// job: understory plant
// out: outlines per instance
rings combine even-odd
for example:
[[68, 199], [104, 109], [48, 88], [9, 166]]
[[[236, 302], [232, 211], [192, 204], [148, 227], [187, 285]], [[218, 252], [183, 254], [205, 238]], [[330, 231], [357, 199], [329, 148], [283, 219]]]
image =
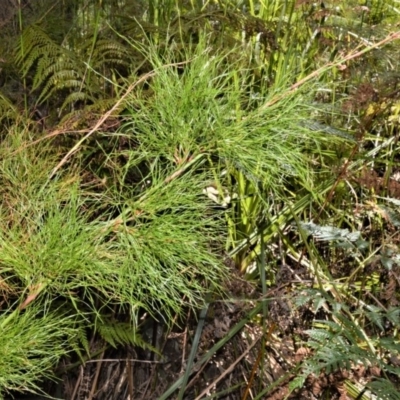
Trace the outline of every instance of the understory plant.
[[[353, 259], [351, 274], [343, 279], [330, 276], [320, 281], [319, 287], [298, 292], [295, 302], [298, 307], [308, 304], [315, 317], [311, 327], [304, 332], [307, 338], [305, 344], [309, 350], [309, 356], [301, 363], [298, 375], [290, 385], [293, 390], [303, 386], [307, 378], [343, 372], [345, 392], [356, 398], [370, 398], [376, 396], [381, 399], [398, 399], [398, 381], [400, 374], [397, 361], [400, 351], [398, 336], [400, 310], [396, 291], [399, 281], [393, 277], [400, 265], [398, 247], [392, 245], [393, 237], [378, 245], [370, 238], [365, 241], [360, 231], [351, 231], [330, 226], [323, 226], [312, 223], [301, 223], [301, 229], [315, 240], [325, 244], [329, 243], [331, 258], [336, 252], [337, 262], [342, 258], [346, 258], [349, 264]], [[309, 249], [310, 264], [325, 263], [325, 258], [318, 253], [317, 246], [311, 245]], [[356, 377], [359, 369], [366, 376], [366, 381], [361, 385]], [[395, 222], [395, 217], [388, 220]]]
[[[10, 132], [1, 144], [2, 219], [0, 235], [2, 276], [9, 304], [7, 314], [19, 311], [22, 315], [30, 308], [40, 311], [45, 304], [49, 312], [62, 318], [61, 310], [73, 315], [74, 340], [65, 331], [66, 353], [73, 349], [82, 357], [90, 353], [86, 328], [90, 327], [111, 344], [126, 343], [146, 346], [139, 333], [139, 317], [145, 312], [169, 324], [175, 314], [180, 314], [184, 306], [196, 308], [204, 304], [208, 291], [217, 293], [226, 270], [223, 261], [226, 249], [233, 246], [225, 234], [226, 209], [220, 203], [227, 194], [235, 198], [229, 206], [245, 200], [243, 191], [235, 194], [242, 178], [254, 185], [257, 196], [273, 196], [278, 202], [284, 195], [284, 186], [297, 182], [310, 190], [313, 179], [309, 165], [318, 154], [315, 150], [327, 146], [333, 139], [308, 129], [300, 122], [310, 110], [306, 91], [284, 98], [269, 107], [264, 106], [281, 88], [273, 87], [260, 93], [257, 101], [251, 100], [252, 88], [247, 84], [248, 60], [245, 56], [232, 64], [231, 52], [212, 50], [206, 36], [178, 53], [171, 51], [160, 56], [156, 47], [139, 48], [151, 61], [154, 73], [148, 83], [152, 98], [141, 95], [142, 88], [138, 87], [124, 102], [124, 122], [118, 132], [111, 135], [101, 134], [88, 138], [98, 144], [99, 150], [92, 152], [80, 145], [67, 168], [54, 169], [59, 156], [50, 143], [36, 142], [26, 130]], [[95, 168], [87, 164], [88, 154], [98, 159]], [[217, 198], [209, 198], [209, 187], [216, 189]], [[126, 316], [121, 322], [114, 321], [117, 312]], [[126, 332], [126, 322], [130, 323], [131, 335]], [[243, 76], [238, 76], [237, 69], [243, 70]]]
[[[0, 397], [12, 392], [40, 392], [42, 380], [54, 378], [54, 369], [61, 359], [85, 361], [99, 354], [92, 344], [99, 340], [102, 353], [110, 346], [138, 346], [157, 352], [140, 334], [149, 317], [169, 327], [191, 310], [205, 316], [211, 301], [232, 296], [223, 287], [238, 274], [252, 281], [260, 296], [253, 309], [195, 365], [203, 365], [238, 333], [261, 324], [261, 349], [249, 373], [244, 399], [259, 378], [253, 399], [269, 395], [284, 378], [291, 381], [286, 387], [295, 397], [308, 381], [342, 371], [352, 372], [361, 365], [377, 373], [361, 387], [352, 376], [346, 376], [347, 393], [354, 398], [395, 398], [398, 384], [398, 228], [400, 224], [395, 174], [399, 160], [398, 76], [390, 69], [399, 62], [394, 44], [400, 33], [388, 35], [399, 9], [394, 1], [339, 4], [335, 1], [224, 1], [74, 2], [54, 5], [75, 18], [68, 32], [51, 28], [53, 5], [43, 0], [40, 4], [49, 9], [49, 18], [38, 17], [33, 9], [26, 27], [19, 9], [18, 38], [9, 59], [0, 61], [7, 66], [4, 86], [0, 93], [0, 298]], [[268, 367], [267, 346], [277, 352], [284, 336], [268, 313], [282, 270], [291, 270], [290, 279], [279, 284], [288, 290], [280, 298], [312, 313], [291, 339], [295, 347], [305, 348], [306, 357], [272, 385], [263, 381]], [[205, 318], [199, 323], [185, 372], [161, 398], [166, 398], [179, 389], [178, 400], [184, 396]], [[22, 80], [14, 91], [16, 75]], [[22, 97], [13, 101], [15, 92]]]
[[[89, 335], [96, 331], [107, 341], [113, 345], [124, 343], [146, 346], [139, 333], [139, 317], [146, 311], [155, 318], [170, 323], [173, 315], [181, 313], [185, 307], [198, 308], [204, 301], [205, 294], [211, 288], [217, 290], [226, 270], [214, 247], [218, 248], [220, 229], [209, 210], [199, 185], [193, 177], [187, 176], [164, 187], [154, 187], [141, 192], [141, 202], [131, 194], [85, 187], [74, 168], [61, 172], [54, 179], [48, 180], [56, 159], [51, 147], [42, 144], [39, 148], [29, 144], [29, 133], [16, 131], [1, 143], [1, 159], [0, 174], [2, 198], [0, 239], [1, 281], [3, 300], [2, 319], [4, 328], [2, 339], [3, 349], [9, 348], [10, 357], [4, 358], [2, 393], [11, 389], [24, 391], [38, 389], [34, 380], [49, 376], [58, 359], [74, 350], [83, 358], [90, 356]], [[55, 339], [48, 342], [43, 335], [32, 341], [33, 350], [24, 347], [18, 350], [19, 344], [6, 329], [23, 329], [27, 335], [34, 329]], [[23, 386], [12, 382], [14, 369], [24, 370], [21, 357], [26, 357], [26, 366], [30, 371]], [[116, 312], [126, 316], [116, 321]], [[99, 207], [113, 211], [98, 213]], [[156, 183], [158, 172], [154, 171], [153, 178]], [[49, 353], [49, 360], [39, 355]]]
[[[57, 309], [47, 304], [39, 303], [23, 311], [11, 308], [1, 314], [0, 319], [1, 336], [0, 341], [0, 386], [1, 390], [0, 399], [7, 392], [11, 391], [26, 392], [42, 392], [41, 385], [45, 379], [54, 379], [52, 371], [58, 364], [62, 357], [66, 356], [71, 350], [66, 344], [66, 338], [72, 343], [78, 344], [80, 332], [75, 316], [67, 314], [67, 310]], [[52, 307], [53, 311], [48, 310]]]

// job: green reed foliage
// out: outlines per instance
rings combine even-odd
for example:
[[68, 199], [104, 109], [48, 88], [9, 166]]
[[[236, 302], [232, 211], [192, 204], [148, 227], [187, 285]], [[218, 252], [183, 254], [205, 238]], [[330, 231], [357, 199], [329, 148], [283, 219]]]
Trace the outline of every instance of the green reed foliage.
[[[197, 178], [199, 182], [193, 187], [206, 193], [211, 185], [218, 192], [215, 206], [224, 204], [224, 197], [229, 196], [232, 206], [227, 213], [230, 239], [228, 247], [233, 247], [256, 231], [263, 218], [263, 196], [274, 196], [275, 200], [287, 198], [287, 187], [294, 184], [312, 191], [313, 173], [310, 167], [323, 147], [341, 142], [341, 138], [321, 131], [308, 129], [303, 122], [309, 120], [312, 112], [310, 92], [300, 90], [294, 95], [279, 83], [259, 90], [250, 84], [252, 71], [248, 64], [246, 54], [239, 56], [241, 49], [214, 51], [207, 36], [202, 37], [179, 54], [172, 48], [161, 53], [151, 44], [140, 49], [151, 61], [155, 74], [148, 83], [145, 97], [140, 89], [131, 96], [128, 105], [130, 109], [120, 133], [127, 140], [136, 142], [131, 149], [123, 152], [127, 162], [123, 172], [125, 176], [137, 169], [139, 164], [144, 162], [148, 171], [142, 180], [151, 179], [150, 191], [154, 185], [153, 180], [154, 171], [160, 174], [157, 184], [161, 181], [169, 181], [170, 177], [179, 181], [182, 176]], [[284, 81], [290, 81], [290, 74]]]
[[[7, 321], [9, 328], [29, 332], [42, 329], [53, 342], [39, 336], [32, 345], [37, 354], [32, 363], [31, 374], [24, 372], [27, 367], [20, 356], [4, 358], [4, 370], [21, 370], [21, 381], [25, 379], [32, 382], [50, 375], [50, 368], [59, 357], [73, 350], [83, 356], [81, 349], [88, 353], [88, 328], [97, 329], [100, 335], [112, 345], [124, 343], [146, 346], [138, 331], [139, 318], [145, 311], [169, 324], [174, 316], [180, 313], [187, 307], [197, 308], [203, 304], [205, 295], [212, 286], [216, 291], [225, 275], [225, 267], [218, 252], [221, 229], [210, 213], [202, 192], [201, 177], [185, 176], [164, 186], [162, 178], [164, 171], [153, 169], [151, 187], [142, 188], [142, 183], [127, 185], [120, 192], [115, 186], [103, 192], [84, 189], [77, 164], [61, 172], [49, 181], [49, 177], [57, 159], [53, 147], [41, 143], [37, 146], [27, 145], [32, 140], [27, 133], [14, 130], [0, 145], [1, 160], [0, 165], [1, 196], [0, 213], [0, 271], [2, 295], [8, 306], [2, 311], [0, 318]], [[19, 342], [5, 331], [2, 337], [2, 348], [11, 354], [18, 354]], [[32, 386], [12, 385], [13, 376], [5, 374], [4, 382], [0, 382], [0, 392], [10, 388], [22, 391], [36, 388]], [[107, 322], [116, 310], [125, 313], [130, 324]], [[75, 316], [68, 331], [63, 323], [65, 314]], [[51, 314], [51, 326], [42, 325], [42, 315]], [[8, 319], [10, 315], [17, 315], [20, 309], [23, 319]], [[50, 359], [42, 358], [44, 345]], [[105, 210], [99, 217], [98, 209]]]
[[60, 359], [68, 353], [68, 349], [65, 345], [65, 341], [68, 336], [70, 340], [75, 340], [78, 334], [74, 318], [61, 312], [49, 312], [42, 303], [41, 307], [37, 306], [20, 312], [16, 310], [10, 314], [3, 312], [0, 316], [0, 398], [4, 399], [3, 395], [10, 391], [31, 392], [40, 392], [39, 383], [46, 379], [52, 379], [51, 369], [56, 366]]

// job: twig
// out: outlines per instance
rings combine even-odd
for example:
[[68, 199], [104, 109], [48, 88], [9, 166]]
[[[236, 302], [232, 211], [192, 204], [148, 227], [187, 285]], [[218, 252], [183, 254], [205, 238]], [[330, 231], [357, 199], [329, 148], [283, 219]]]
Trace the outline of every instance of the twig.
[[272, 323], [267, 333], [267, 335], [265, 343], [263, 342], [261, 347], [259, 350], [258, 356], [256, 361], [253, 366], [250, 377], [248, 381], [246, 389], [244, 394], [242, 400], [246, 400], [250, 392], [250, 389], [254, 379], [255, 374], [259, 365], [261, 361], [261, 359], [264, 354], [265, 347], [266, 343], [270, 341], [271, 336], [276, 327], [276, 323]]
[[133, 376], [132, 366], [130, 361], [128, 358], [126, 361], [128, 380], [129, 399], [129, 400], [133, 400], [134, 393]]
[[261, 337], [260, 335], [243, 353], [243, 354], [238, 357], [233, 364], [231, 364], [227, 370], [226, 370], [216, 379], [205, 389], [200, 393], [201, 394], [194, 399], [196, 400], [200, 400], [203, 396], [207, 394], [212, 387], [213, 387], [228, 374], [232, 371], [235, 367], [251, 350], [259, 341]]
[[138, 363], [159, 364], [165, 364], [169, 362], [167, 361], [152, 361], [148, 360], [130, 359], [99, 359], [95, 360], [89, 360], [84, 363], [88, 363], [105, 362], [128, 362], [126, 361]]
[[287, 95], [294, 92], [298, 88], [317, 76], [321, 73], [331, 68], [339, 66], [344, 63], [353, 59], [357, 58], [367, 52], [371, 50], [379, 47], [400, 38], [400, 31], [397, 31], [390, 34], [385, 38], [377, 43], [371, 45], [358, 51], [352, 52], [343, 58], [333, 62], [328, 63], [319, 68], [291, 86], [288, 91], [285, 92], [276, 96], [262, 106], [261, 109], [267, 108], [281, 100]]
[[101, 369], [102, 362], [102, 358], [104, 355], [105, 351], [103, 351], [100, 358], [99, 363], [96, 368], [96, 370], [92, 385], [91, 390], [89, 395], [88, 400], [92, 400], [96, 390], [97, 384]]
[[74, 390], [71, 397], [71, 400], [74, 400], [77, 394], [81, 381], [82, 381], [84, 372], [83, 367], [84, 366], [80, 365], [80, 372], [75, 385]]

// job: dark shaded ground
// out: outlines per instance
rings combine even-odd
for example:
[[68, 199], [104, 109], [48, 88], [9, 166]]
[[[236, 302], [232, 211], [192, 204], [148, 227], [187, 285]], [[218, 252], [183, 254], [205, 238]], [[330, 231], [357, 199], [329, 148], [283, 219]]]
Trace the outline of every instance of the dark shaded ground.
[[[292, 301], [291, 291], [298, 278], [302, 277], [304, 285], [311, 282], [305, 270], [294, 271], [287, 265], [281, 267], [275, 287], [268, 292], [268, 306], [269, 320], [263, 333], [258, 317], [248, 322], [240, 332], [234, 336], [206, 363], [193, 369], [184, 398], [190, 400], [205, 398], [212, 393], [220, 393], [214, 398], [228, 400], [241, 400], [261, 392], [266, 387], [281, 380], [275, 390], [262, 398], [273, 400], [283, 400], [289, 394], [289, 384], [295, 376], [290, 372], [296, 364], [309, 355], [309, 350], [296, 344], [294, 338], [306, 339], [303, 331], [309, 328], [315, 316], [307, 306], [296, 308]], [[71, 360], [66, 360], [59, 366], [61, 381], [57, 384], [47, 384], [47, 393], [60, 399], [73, 400], [83, 400], [158, 399], [184, 372], [198, 322], [192, 314], [188, 316], [183, 329], [176, 327], [168, 333], [165, 326], [148, 319], [142, 329], [143, 338], [157, 347], [161, 355], [139, 348], [109, 349], [82, 365], [73, 366]], [[212, 346], [227, 335], [229, 330], [249, 314], [260, 298], [257, 289], [234, 273], [227, 288], [231, 301], [215, 301], [209, 310], [195, 361], [199, 361]], [[359, 367], [350, 371], [339, 371], [333, 374], [309, 377], [303, 388], [290, 395], [289, 399], [314, 399], [325, 398], [347, 400], [344, 380], [350, 377], [354, 380], [365, 380], [376, 372]], [[103, 341], [95, 339], [91, 344], [92, 353], [102, 348]], [[46, 397], [14, 396], [16, 400], [38, 400]], [[169, 399], [177, 398], [176, 390]]]

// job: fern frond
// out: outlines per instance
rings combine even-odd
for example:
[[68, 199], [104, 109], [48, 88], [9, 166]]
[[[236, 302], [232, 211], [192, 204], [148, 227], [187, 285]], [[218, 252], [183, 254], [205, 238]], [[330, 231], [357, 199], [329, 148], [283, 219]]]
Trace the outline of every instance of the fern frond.
[[300, 228], [307, 236], [311, 235], [318, 241], [326, 241], [333, 242], [334, 246], [345, 249], [350, 250], [356, 249], [360, 251], [368, 248], [368, 242], [362, 239], [360, 231], [351, 232], [347, 229], [341, 229], [336, 227], [330, 226], [324, 226], [318, 225], [312, 222], [306, 223], [300, 223]]
[[400, 215], [398, 211], [393, 209], [389, 207], [385, 207], [381, 206], [381, 207], [385, 213], [391, 224], [398, 228], [400, 227]]
[[[97, 113], [102, 114], [107, 111], [111, 109], [115, 104], [115, 99], [113, 98], [108, 98], [106, 99], [102, 99], [94, 101], [93, 104], [91, 104], [85, 107], [85, 111], [87, 111], [93, 114], [93, 113]], [[117, 115], [121, 111], [123, 106], [120, 106], [122, 107], [116, 109], [114, 114], [113, 112], [112, 116]]]
[[29, 71], [35, 62], [45, 54], [48, 55], [54, 55], [59, 53], [60, 47], [37, 25], [30, 25], [22, 34], [21, 39], [17, 47], [16, 56], [16, 63], [22, 67], [23, 74], [26, 75]]
[[75, 334], [74, 336], [70, 336], [68, 340], [69, 344], [72, 349], [79, 357], [82, 362], [84, 362], [84, 356], [82, 352], [83, 349], [86, 354], [86, 355], [90, 356], [89, 340], [88, 340], [86, 327], [85, 325], [81, 323], [81, 324], [77, 325]]
[[109, 64], [130, 65], [130, 53], [126, 47], [122, 44], [112, 40], [108, 39], [106, 40], [99, 40], [96, 44], [95, 50], [92, 57], [93, 63], [93, 68], [97, 69], [101, 68], [105, 64]]
[[328, 226], [321, 226], [311, 222], [308, 223], [301, 223], [301, 228], [309, 235], [314, 236], [317, 240], [326, 241], [338, 240], [340, 241], [347, 240], [351, 242], [355, 242], [361, 238], [361, 232], [359, 231], [351, 232], [347, 229], [341, 229], [336, 227]]
[[314, 374], [318, 375], [322, 372], [329, 374], [339, 369], [350, 370], [352, 365], [357, 364], [363, 361], [357, 354], [355, 357], [354, 353], [350, 353], [346, 352], [343, 348], [321, 347], [318, 352], [318, 358], [310, 359], [305, 363], [304, 371], [306, 375]]
[[337, 313], [336, 318], [340, 323], [342, 327], [342, 333], [351, 344], [357, 345], [361, 342], [365, 342], [366, 335], [359, 326], [357, 322], [348, 318], [344, 313]]
[[96, 327], [97, 331], [104, 340], [112, 346], [116, 348], [119, 345], [127, 345], [138, 346], [144, 348], [149, 349], [157, 353], [158, 351], [149, 344], [150, 343], [145, 342], [136, 330], [130, 323], [120, 322], [114, 322], [104, 318], [98, 323]]
[[[80, 91], [78, 92], [74, 92], [67, 96], [67, 97], [60, 108], [61, 110], [65, 110], [69, 104], [70, 105], [79, 101], [84, 101], [91, 100], [90, 97], [84, 92]], [[82, 114], [82, 111], [79, 112]]]
[[396, 307], [390, 307], [387, 311], [385, 315], [385, 316], [396, 328], [400, 328], [400, 308]]
[[323, 371], [329, 374], [331, 372], [340, 369], [344, 369], [349, 370], [352, 365], [356, 365], [361, 362], [366, 365], [372, 364], [374, 355], [368, 352], [354, 344], [349, 342], [344, 336], [336, 334], [329, 335], [329, 332], [322, 329], [308, 331], [308, 333], [311, 339], [307, 344], [314, 350], [314, 354], [304, 363], [304, 375], [314, 374], [318, 374]]
[[75, 102], [90, 99], [92, 103], [94, 98], [104, 97], [104, 86], [102, 82], [102, 77], [96, 74], [87, 74], [87, 67], [84, 60], [90, 60], [91, 69], [102, 70], [106, 66], [116, 65], [129, 66], [131, 62], [131, 51], [123, 44], [111, 39], [102, 39], [97, 41], [93, 48], [93, 38], [91, 37], [77, 46], [74, 51], [57, 43], [40, 27], [33, 24], [24, 31], [17, 52], [16, 60], [25, 76], [35, 68], [34, 72], [32, 90], [41, 90], [36, 103], [40, 104], [46, 101], [58, 91], [67, 90], [67, 94], [61, 107], [61, 111], [65, 110], [67, 106], [71, 105]]
[[334, 334], [324, 329], [313, 329], [309, 330], [304, 331], [310, 338], [308, 345], [312, 348], [317, 349], [325, 342], [327, 342], [333, 339]]
[[392, 382], [387, 379], [381, 378], [376, 378], [366, 386], [381, 400], [400, 400], [400, 392], [398, 388], [394, 386]]
[[0, 91], [0, 122], [4, 119], [9, 118], [13, 120], [18, 116], [18, 113], [16, 108], [8, 98]]
[[380, 308], [375, 306], [369, 305], [366, 310], [365, 313], [369, 320], [381, 330], [383, 331], [384, 329], [384, 320], [383, 309]]
[[[94, 101], [94, 99], [83, 92], [74, 92], [69, 95], [64, 102], [61, 109], [66, 109], [68, 105], [72, 104], [76, 101], [84, 101], [93, 102], [93, 104], [86, 105], [83, 109], [79, 110], [75, 110], [65, 115], [60, 122], [60, 125], [66, 125], [72, 128], [69, 124], [73, 124], [75, 127], [80, 125], [81, 123], [84, 124], [93, 119], [93, 117], [97, 119], [99, 114], [101, 115], [112, 108], [115, 103], [115, 99], [102, 99]], [[113, 115], [118, 115], [119, 110], [117, 109]]]
[[82, 84], [81, 80], [72, 79], [74, 74], [70, 71], [61, 71], [52, 76], [48, 81], [42, 91], [38, 99], [39, 103], [45, 102], [54, 92], [61, 89], [70, 88], [80, 88]]
[[83, 71], [79, 70], [79, 64], [73, 60], [66, 59], [60, 55], [60, 56], [53, 58], [46, 58], [44, 57], [39, 61], [36, 75], [35, 76], [33, 84], [33, 89], [37, 89], [42, 85], [49, 79], [53, 77], [58, 74], [64, 74], [59, 76], [61, 79], [63, 75], [70, 79], [78, 79], [83, 75]]

